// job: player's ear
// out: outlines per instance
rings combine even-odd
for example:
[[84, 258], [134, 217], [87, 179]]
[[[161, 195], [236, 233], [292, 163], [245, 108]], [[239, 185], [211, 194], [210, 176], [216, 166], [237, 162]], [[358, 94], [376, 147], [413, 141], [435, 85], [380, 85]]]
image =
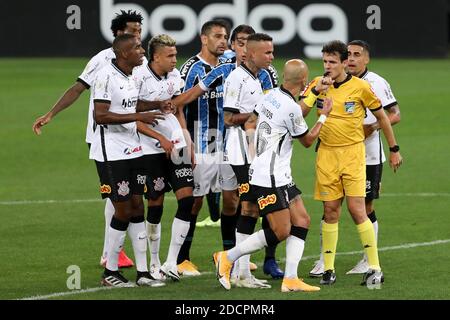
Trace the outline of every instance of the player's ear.
[[207, 39], [208, 39], [207, 35], [203, 35], [202, 33], [201, 38], [202, 46], [205, 45], [207, 45]]

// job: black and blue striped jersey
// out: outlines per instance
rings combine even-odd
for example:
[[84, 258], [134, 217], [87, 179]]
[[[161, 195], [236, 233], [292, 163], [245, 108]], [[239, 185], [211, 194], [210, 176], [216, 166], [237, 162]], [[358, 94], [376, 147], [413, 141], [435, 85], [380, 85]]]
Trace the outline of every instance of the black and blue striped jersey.
[[[224, 122], [222, 97], [224, 92], [217, 89], [219, 88], [215, 88], [206, 92], [196, 100], [186, 105], [184, 111], [187, 124], [187, 128], [195, 145], [195, 153], [207, 153], [222, 152], [222, 147]], [[215, 66], [209, 64], [197, 55], [191, 58], [184, 63], [180, 70], [181, 76], [184, 81], [184, 88], [182, 88], [182, 93], [197, 85], [201, 79], [205, 77]]]

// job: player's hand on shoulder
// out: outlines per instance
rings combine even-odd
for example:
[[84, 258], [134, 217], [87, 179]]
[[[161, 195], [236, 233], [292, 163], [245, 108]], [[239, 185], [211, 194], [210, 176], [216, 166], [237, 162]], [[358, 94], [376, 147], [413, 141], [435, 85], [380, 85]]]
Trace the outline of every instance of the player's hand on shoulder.
[[164, 113], [158, 112], [143, 112], [141, 113], [137, 113], [137, 120], [145, 123], [153, 125], [157, 125], [158, 124], [158, 120], [164, 120]]

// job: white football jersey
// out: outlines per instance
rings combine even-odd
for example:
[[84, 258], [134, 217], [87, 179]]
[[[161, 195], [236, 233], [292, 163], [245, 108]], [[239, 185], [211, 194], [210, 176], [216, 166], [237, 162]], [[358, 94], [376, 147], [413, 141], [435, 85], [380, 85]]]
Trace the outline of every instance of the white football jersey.
[[291, 93], [281, 86], [280, 88], [275, 88], [269, 91], [260, 101], [254, 111], [258, 116], [258, 122], [256, 130], [255, 145], [256, 155], [253, 160], [249, 172], [250, 184], [268, 188], [285, 186], [292, 182], [291, 169], [290, 165], [293, 145], [293, 138], [300, 137], [308, 133], [308, 127], [302, 115], [302, 110]]
[[[361, 78], [365, 80], [371, 85], [372, 89], [381, 102], [383, 108], [387, 109], [397, 104], [397, 102], [387, 81], [376, 73], [366, 70], [361, 77]], [[375, 130], [370, 136], [365, 139], [366, 153], [366, 165], [376, 165], [386, 161], [386, 158], [383, 150], [383, 146], [380, 134], [380, 130]], [[368, 108], [367, 111], [366, 116], [364, 120], [364, 124], [370, 124], [374, 123], [378, 120]]]
[[[134, 74], [129, 76], [125, 74], [111, 62], [99, 71], [96, 78], [93, 90], [93, 101], [110, 103], [109, 111], [118, 114], [124, 114], [135, 113], [141, 84], [141, 82]], [[90, 158], [100, 162], [133, 159], [143, 155], [142, 148], [136, 126], [136, 122], [129, 122], [131, 123], [119, 124], [98, 125], [94, 135], [90, 150]]]
[[[170, 99], [173, 97], [181, 94], [181, 89], [184, 85], [184, 81], [182, 79], [179, 71], [175, 69], [164, 77], [158, 76], [147, 63], [145, 66], [134, 70], [134, 74], [141, 79], [143, 83], [139, 95], [139, 100], [154, 101], [161, 101]], [[183, 133], [183, 131], [176, 117], [172, 114], [165, 114], [165, 120], [159, 120], [157, 126], [149, 125], [150, 128], [160, 133], [173, 143], [176, 149], [180, 149], [186, 146], [186, 142]], [[141, 144], [142, 144], [144, 154], [156, 154], [165, 152], [160, 146], [159, 141], [140, 133]]]
[[[78, 77], [78, 81], [82, 83], [88, 90], [93, 87], [98, 71], [110, 63], [112, 59], [115, 59], [115, 55], [112, 48], [108, 48], [100, 52], [96, 55], [89, 61], [81, 75]], [[88, 118], [86, 132], [86, 143], [92, 143], [92, 141], [96, 127], [93, 115], [94, 110], [93, 97], [93, 90], [91, 90], [89, 104]], [[147, 60], [144, 56], [144, 60], [143, 64], [147, 64]]]
[[[230, 73], [225, 82], [224, 93], [224, 111], [236, 113], [249, 113], [253, 112], [257, 104], [264, 94], [259, 79], [252, 74], [245, 64], [242, 64]], [[251, 163], [251, 156], [248, 151], [248, 140], [245, 131], [239, 126], [228, 128], [225, 145], [224, 156], [225, 163], [236, 165], [244, 165], [246, 162]]]

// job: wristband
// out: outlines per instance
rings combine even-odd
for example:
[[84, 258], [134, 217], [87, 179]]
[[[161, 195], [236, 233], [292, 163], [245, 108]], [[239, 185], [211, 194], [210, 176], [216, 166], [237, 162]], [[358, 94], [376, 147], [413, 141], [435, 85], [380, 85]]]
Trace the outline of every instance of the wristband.
[[316, 95], [311, 91], [309, 94], [303, 101], [309, 108], [312, 108], [317, 99], [318, 95]]
[[320, 123], [324, 124], [326, 119], [327, 119], [327, 116], [323, 114], [321, 114], [317, 121], [317, 122], [321, 122]]

